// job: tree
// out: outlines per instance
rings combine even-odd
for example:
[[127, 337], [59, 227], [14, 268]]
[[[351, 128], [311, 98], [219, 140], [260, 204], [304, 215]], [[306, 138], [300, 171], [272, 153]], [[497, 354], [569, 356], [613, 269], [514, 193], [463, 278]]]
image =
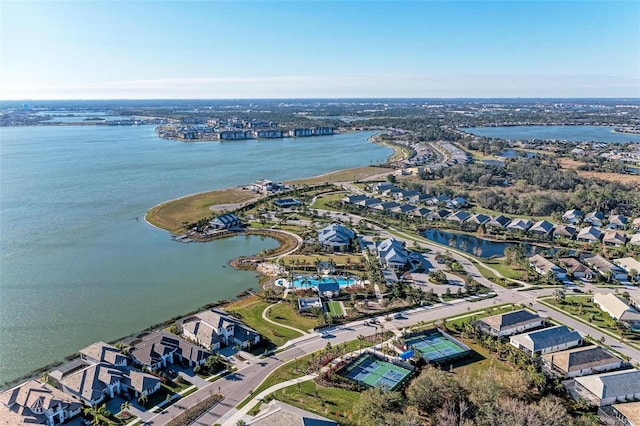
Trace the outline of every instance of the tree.
[[460, 399], [464, 392], [452, 375], [436, 368], [430, 366], [425, 368], [422, 372], [411, 384], [408, 388], [406, 393], [410, 404], [414, 406], [422, 413], [429, 413], [441, 406], [448, 400], [456, 400]]
[[564, 304], [565, 302], [565, 297], [566, 295], [564, 290], [560, 288], [554, 291], [554, 296], [557, 303]]
[[120, 407], [121, 411], [127, 411], [130, 407], [130, 405], [128, 401], [124, 401], [121, 405]]
[[145, 406], [146, 405], [148, 401], [148, 397], [144, 394], [141, 394], [138, 398], [138, 403], [143, 406]]
[[362, 392], [359, 400], [354, 407], [354, 413], [359, 414], [359, 423], [362, 425], [381, 425], [385, 424], [385, 417], [390, 413], [399, 412], [403, 407], [403, 397], [399, 392], [384, 390], [378, 387], [375, 387]]

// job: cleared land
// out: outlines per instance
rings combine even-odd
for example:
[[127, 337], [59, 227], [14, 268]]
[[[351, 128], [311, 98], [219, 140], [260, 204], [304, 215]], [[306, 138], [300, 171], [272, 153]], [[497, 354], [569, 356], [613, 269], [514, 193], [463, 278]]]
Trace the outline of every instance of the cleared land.
[[286, 184], [301, 185], [342, 182], [360, 180], [381, 174], [389, 173], [393, 172], [393, 169], [367, 166], [365, 167], [342, 170], [314, 177], [295, 180], [285, 182]]
[[560, 158], [559, 160], [560, 164], [563, 169], [575, 170], [578, 175], [582, 177], [595, 179], [599, 179], [614, 182], [618, 182], [627, 185], [632, 185], [640, 189], [640, 175], [636, 175], [612, 173], [591, 171], [586, 171], [576, 170], [579, 166], [585, 164], [568, 158]]

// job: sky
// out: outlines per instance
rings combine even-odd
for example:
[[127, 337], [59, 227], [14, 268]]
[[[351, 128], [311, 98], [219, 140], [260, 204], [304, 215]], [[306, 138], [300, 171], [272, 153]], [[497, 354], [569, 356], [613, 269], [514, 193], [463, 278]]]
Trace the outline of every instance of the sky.
[[634, 1], [444, 1], [188, 1], [141, 0], [137, 1], [48, 1], [0, 0], [0, 99], [129, 99], [226, 98], [539, 97], [640, 97], [640, 1]]

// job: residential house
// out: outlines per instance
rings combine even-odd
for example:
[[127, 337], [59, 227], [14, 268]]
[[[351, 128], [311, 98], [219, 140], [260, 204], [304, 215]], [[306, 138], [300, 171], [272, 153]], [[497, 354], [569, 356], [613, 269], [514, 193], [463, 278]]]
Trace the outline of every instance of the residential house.
[[616, 246], [620, 246], [626, 244], [626, 234], [622, 232], [614, 230], [609, 230], [604, 233], [603, 239], [603, 243], [610, 245]]
[[562, 237], [570, 239], [573, 239], [576, 234], [577, 230], [574, 226], [566, 225], [559, 225], [554, 228], [553, 233], [553, 238], [558, 238]]
[[360, 194], [352, 195], [354, 194], [346, 196], [342, 201], [345, 203], [352, 204], [357, 204], [368, 198], [365, 194]]
[[0, 393], [0, 425], [39, 425], [56, 426], [81, 413], [83, 405], [70, 396], [53, 387], [35, 380], [30, 380], [26, 382]]
[[[213, 354], [200, 348], [179, 337], [160, 330], [159, 332], [153, 332], [144, 337], [130, 349], [130, 354], [135, 363], [152, 371], [155, 371], [179, 360], [191, 366], [204, 364], [207, 358]], [[190, 338], [185, 332], [185, 337]]]
[[451, 199], [446, 195], [442, 194], [442, 195], [435, 196], [430, 199], [426, 201], [426, 203], [433, 206], [437, 206], [441, 204], [446, 206], [446, 203]]
[[294, 198], [286, 198], [282, 199], [274, 200], [274, 204], [278, 207], [282, 208], [286, 208], [295, 207], [301, 205], [301, 201], [298, 200]]
[[268, 403], [264, 403], [261, 407], [261, 411], [249, 421], [248, 426], [272, 426], [276, 425], [285, 426], [340, 426], [334, 421], [274, 399]]
[[373, 208], [382, 202], [383, 201], [377, 198], [367, 198], [357, 203], [359, 205], [366, 208]]
[[354, 231], [339, 224], [333, 223], [318, 231], [318, 242], [325, 247], [335, 252], [344, 252], [348, 251], [355, 236]]
[[613, 229], [625, 229], [629, 222], [629, 219], [625, 216], [617, 214], [613, 215], [613, 214], [609, 216], [608, 220], [609, 224], [608, 223], [608, 228]]
[[579, 396], [589, 401], [598, 406], [604, 406], [613, 404], [617, 402], [623, 402], [635, 400], [640, 398], [640, 370], [633, 369], [585, 376], [575, 378], [575, 390]]
[[338, 296], [340, 292], [340, 288], [339, 283], [335, 281], [330, 281], [326, 282], [322, 281], [317, 284], [317, 290], [320, 297], [332, 298]]
[[565, 279], [567, 275], [566, 271], [562, 268], [556, 265], [552, 262], [538, 254], [537, 254], [529, 258], [529, 266], [533, 269], [539, 274], [547, 277], [552, 275], [560, 280]]
[[400, 204], [394, 201], [389, 201], [391, 202], [385, 202], [375, 205], [377, 206], [372, 207], [377, 210], [384, 211], [390, 211], [395, 208], [399, 206], [400, 206]]
[[532, 221], [524, 219], [517, 218], [513, 220], [506, 227], [507, 231], [516, 232], [520, 232], [524, 233], [526, 232], [532, 227], [533, 223]]
[[241, 221], [239, 217], [238, 217], [233, 213], [227, 213], [219, 216], [209, 221], [209, 226], [215, 230], [230, 229], [235, 228], [241, 225]]
[[399, 280], [398, 276], [394, 270], [386, 268], [385, 268], [381, 270], [381, 271], [386, 284], [390, 286], [396, 285], [399, 281]]
[[336, 270], [336, 266], [334, 261], [330, 260], [331, 261], [321, 261], [317, 263], [316, 269], [318, 274], [322, 276], [326, 276], [335, 274]]
[[575, 279], [580, 279], [590, 281], [593, 279], [593, 271], [588, 267], [581, 263], [575, 258], [560, 258], [559, 261], [560, 263], [570, 275], [572, 277]]
[[594, 304], [600, 309], [609, 315], [614, 320], [621, 322], [634, 329], [636, 328], [640, 328], [640, 312], [630, 306], [622, 300], [612, 293], [596, 293], [593, 298]]
[[96, 342], [89, 346], [84, 348], [79, 351], [81, 359], [91, 364], [96, 364], [102, 362], [116, 366], [127, 366], [129, 358], [126, 354], [123, 354], [121, 350], [113, 346], [103, 342]]
[[621, 368], [624, 362], [600, 346], [589, 346], [571, 349], [543, 355], [542, 359], [544, 363], [549, 370], [558, 372], [561, 375], [567, 377], [575, 377], [604, 372]]
[[476, 223], [481, 226], [485, 224], [491, 220], [491, 217], [487, 215], [481, 214], [473, 214], [469, 219], [469, 221]]
[[636, 218], [632, 221], [632, 228], [637, 231], [640, 231], [640, 217]]
[[626, 271], [628, 275], [630, 280], [635, 281], [640, 281], [640, 262], [634, 258], [630, 257], [627, 257], [614, 260], [614, 263], [620, 267], [625, 271]]
[[602, 231], [598, 228], [594, 226], [589, 226], [581, 229], [578, 233], [576, 240], [580, 241], [589, 242], [599, 241], [602, 235]]
[[63, 377], [59, 382], [62, 391], [81, 401], [88, 406], [94, 406], [104, 401], [106, 397], [113, 398], [121, 393], [124, 375], [122, 368], [103, 363], [91, 365]]
[[298, 304], [300, 312], [309, 312], [313, 308], [318, 308], [322, 309], [323, 307], [320, 297], [304, 297], [302, 298], [298, 298]]
[[283, 191], [289, 188], [285, 185], [280, 182], [276, 182], [265, 179], [261, 180], [257, 181], [249, 186], [252, 191], [264, 194], [266, 194]]
[[537, 354], [542, 355], [566, 349], [580, 345], [582, 341], [582, 336], [576, 331], [572, 331], [566, 325], [561, 325], [540, 330], [522, 334], [515, 335], [510, 337], [510, 344], [530, 355]]
[[406, 266], [408, 259], [408, 252], [404, 247], [403, 243], [392, 238], [389, 238], [377, 244], [378, 259], [382, 266], [386, 268], [390, 268], [396, 270], [401, 269]]
[[584, 217], [584, 218], [583, 222], [591, 225], [597, 227], [599, 227], [603, 225], [605, 217], [603, 213], [599, 211], [592, 211], [594, 212], [587, 213]]
[[552, 235], [551, 234], [554, 229], [554, 224], [551, 223], [545, 220], [543, 220], [535, 223], [529, 228], [528, 232], [532, 234], [536, 234], [546, 236]]
[[463, 223], [471, 217], [471, 214], [466, 211], [462, 210], [453, 213], [446, 217], [446, 220], [450, 221], [455, 222], [461, 225]]
[[385, 190], [394, 186], [392, 183], [388, 182], [378, 182], [370, 187], [370, 190], [379, 194], [382, 194]]
[[422, 193], [418, 193], [417, 195], [412, 196], [408, 198], [408, 202], [414, 204], [424, 203], [432, 197], [431, 195]]
[[486, 223], [486, 227], [490, 228], [499, 229], [506, 229], [506, 227], [510, 224], [511, 220], [503, 215], [499, 215]]
[[413, 211], [417, 209], [417, 207], [409, 204], [404, 204], [406, 205], [400, 205], [392, 209], [391, 211], [395, 213], [404, 214], [409, 214]]
[[628, 277], [625, 271], [620, 267], [615, 265], [599, 255], [589, 256], [583, 255], [581, 257], [581, 261], [589, 266], [597, 272], [603, 277], [608, 280], [612, 279], [620, 281], [625, 281]]
[[631, 296], [630, 301], [631, 306], [632, 306], [638, 310], [640, 310], [640, 296]]
[[612, 412], [612, 416], [617, 420], [614, 426], [640, 426], [640, 400], [635, 402], [630, 402], [618, 404], [611, 405]]
[[428, 217], [432, 214], [432, 210], [425, 208], [418, 208], [410, 213], [412, 216], [417, 217]]
[[202, 346], [214, 350], [218, 349], [223, 345], [238, 345], [243, 348], [260, 343], [260, 334], [254, 330], [248, 327], [234, 317], [221, 310], [215, 309], [211, 309], [203, 311], [184, 319], [181, 324], [183, 336], [188, 339], [195, 341]]
[[453, 199], [446, 202], [446, 207], [450, 209], [457, 209], [465, 207], [467, 203], [466, 199], [462, 197], [457, 197]]
[[636, 233], [638, 234], [633, 234], [630, 238], [629, 243], [633, 245], [637, 245], [640, 246], [640, 233]]
[[397, 201], [405, 201], [410, 199], [413, 197], [417, 197], [420, 193], [420, 192], [413, 190], [401, 190], [393, 194], [393, 198]]
[[528, 330], [544, 326], [544, 319], [535, 314], [525, 310], [519, 310], [492, 316], [480, 320], [476, 323], [483, 332], [499, 337], [511, 336], [517, 333], [521, 333]]
[[581, 211], [576, 209], [572, 209], [565, 212], [562, 217], [562, 221], [573, 225], [579, 224], [582, 220], [585, 214]]
[[429, 217], [430, 220], [443, 220], [448, 217], [451, 213], [451, 211], [444, 209], [440, 209], [432, 212]]

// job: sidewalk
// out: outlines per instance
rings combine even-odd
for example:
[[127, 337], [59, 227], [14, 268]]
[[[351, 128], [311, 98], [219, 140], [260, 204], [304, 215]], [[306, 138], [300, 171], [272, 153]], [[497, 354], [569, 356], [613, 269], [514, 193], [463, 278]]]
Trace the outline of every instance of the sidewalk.
[[234, 426], [238, 420], [242, 419], [255, 405], [268, 395], [278, 390], [298, 383], [315, 379], [317, 375], [316, 373], [293, 379], [285, 382], [279, 383], [263, 391], [257, 395], [247, 404], [239, 410], [227, 413], [227, 415], [220, 419], [220, 423], [224, 426]]

